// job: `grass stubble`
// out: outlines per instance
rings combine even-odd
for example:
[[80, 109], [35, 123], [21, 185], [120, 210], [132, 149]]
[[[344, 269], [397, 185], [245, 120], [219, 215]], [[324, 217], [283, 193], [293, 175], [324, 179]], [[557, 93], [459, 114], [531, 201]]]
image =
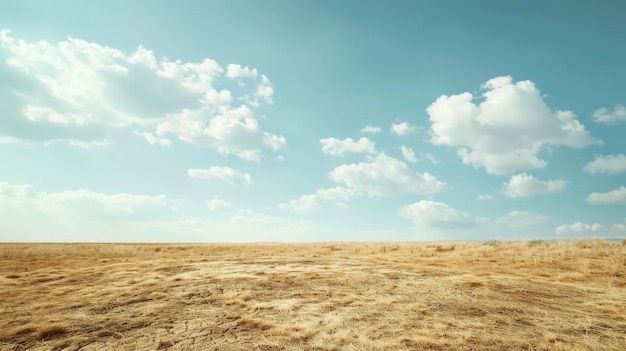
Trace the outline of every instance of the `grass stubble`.
[[626, 350], [626, 242], [613, 243], [590, 240], [527, 242], [248, 244], [183, 245], [179, 244], [0, 244], [0, 350], [415, 350]]

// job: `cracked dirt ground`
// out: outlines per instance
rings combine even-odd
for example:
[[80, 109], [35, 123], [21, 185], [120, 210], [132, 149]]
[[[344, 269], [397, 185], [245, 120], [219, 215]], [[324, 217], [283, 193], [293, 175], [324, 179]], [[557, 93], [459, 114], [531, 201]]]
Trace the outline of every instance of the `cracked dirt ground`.
[[489, 243], [355, 243], [204, 245], [154, 244], [0, 244], [0, 350], [411, 350], [626, 350], [626, 245], [596, 241]]

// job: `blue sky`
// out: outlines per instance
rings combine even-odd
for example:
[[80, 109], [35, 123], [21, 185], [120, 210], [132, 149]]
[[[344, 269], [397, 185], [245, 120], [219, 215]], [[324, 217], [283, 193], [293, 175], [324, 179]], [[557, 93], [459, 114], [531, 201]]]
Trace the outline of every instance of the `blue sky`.
[[589, 237], [626, 238], [626, 93], [623, 37], [626, 2], [608, 0], [592, 5], [584, 1], [270, 1], [191, 1], [181, 5], [168, 1], [49, 2], [22, 1], [3, 4], [0, 23], [0, 241], [85, 241], [214, 242], [391, 240], [505, 240]]

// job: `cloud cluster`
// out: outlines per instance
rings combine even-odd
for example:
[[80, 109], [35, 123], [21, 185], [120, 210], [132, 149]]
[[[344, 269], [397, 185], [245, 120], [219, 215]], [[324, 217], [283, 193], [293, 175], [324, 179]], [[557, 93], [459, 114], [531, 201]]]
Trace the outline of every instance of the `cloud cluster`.
[[[267, 77], [256, 70], [231, 64], [224, 69], [215, 61], [207, 58], [199, 62], [172, 61], [165, 57], [157, 58], [152, 52], [141, 45], [131, 54], [95, 43], [73, 38], [53, 44], [45, 41], [29, 42], [13, 38], [6, 29], [0, 32], [0, 78], [4, 83], [0, 89], [0, 103], [5, 107], [5, 117], [0, 122], [0, 136], [3, 141], [19, 141], [47, 143], [61, 141], [76, 145], [103, 144], [111, 128], [134, 127], [138, 135], [154, 145], [168, 146], [171, 142], [164, 136], [172, 135], [185, 142], [198, 146], [211, 148], [225, 155], [231, 154], [247, 160], [259, 161], [263, 149], [277, 150], [286, 146], [286, 138], [262, 130], [254, 114], [253, 108], [273, 102], [273, 86]], [[229, 80], [240, 81], [239, 89], [229, 90], [217, 87], [228, 85]]]
[[525, 173], [511, 176], [510, 181], [503, 183], [503, 191], [504, 195], [510, 198], [528, 197], [560, 192], [566, 187], [568, 181], [562, 180], [553, 180], [543, 181]]
[[474, 217], [467, 213], [459, 211], [450, 207], [445, 203], [427, 200], [423, 200], [406, 206], [399, 210], [399, 216], [410, 219], [417, 225], [423, 227], [427, 227], [439, 229], [470, 229], [475, 228], [487, 219]]
[[363, 193], [371, 197], [378, 197], [405, 194], [409, 193], [425, 195], [432, 195], [442, 191], [446, 186], [445, 182], [440, 181], [435, 176], [428, 173], [420, 173], [411, 170], [406, 163], [402, 162], [383, 153], [380, 153], [375, 157], [367, 161], [356, 164], [347, 164], [336, 167], [329, 175], [330, 179], [347, 187], [359, 193]]
[[330, 137], [332, 138], [319, 139], [322, 146], [322, 152], [326, 154], [333, 155], [341, 155], [345, 153], [375, 153], [375, 143], [365, 137], [361, 137], [357, 142], [351, 138], [347, 138], [342, 140]]
[[383, 153], [379, 153], [375, 156], [369, 156], [365, 162], [341, 165], [332, 170], [329, 174], [329, 179], [343, 186], [318, 189], [315, 193], [303, 195], [299, 198], [280, 205], [282, 209], [291, 209], [298, 212], [307, 212], [323, 204], [330, 203], [341, 206], [357, 195], [365, 195], [371, 198], [385, 197], [406, 194], [433, 195], [442, 191], [446, 188], [446, 183], [427, 173], [421, 173], [411, 170], [407, 164]]
[[597, 142], [569, 110], [552, 112], [543, 99], [540, 92], [531, 81], [514, 82], [511, 76], [493, 78], [481, 86], [484, 92], [481, 96], [484, 100], [477, 105], [474, 101], [476, 97], [469, 92], [450, 96], [442, 95], [427, 108], [431, 126], [431, 140], [432, 144], [458, 147], [457, 153], [464, 164], [477, 168], [483, 167], [490, 174], [508, 174], [520, 169], [544, 168], [548, 162], [539, 157], [540, 151], [551, 146], [566, 146], [576, 148], [584, 148]]
[[422, 200], [403, 207], [398, 212], [400, 216], [409, 219], [413, 222], [415, 231], [424, 234], [433, 235], [437, 238], [456, 237], [460, 234], [474, 233], [482, 235], [487, 238], [491, 235], [496, 235], [504, 230], [508, 231], [525, 228], [538, 225], [549, 220], [549, 217], [528, 212], [515, 210], [510, 212], [504, 216], [494, 219], [474, 216], [468, 213], [457, 210], [444, 203], [428, 200]]
[[575, 223], [558, 226], [555, 231], [557, 235], [561, 235], [583, 237], [591, 237], [614, 238], [622, 238], [626, 236], [626, 225], [621, 223], [609, 225], [605, 225], [597, 223], [591, 224], [580, 222], [575, 222]]

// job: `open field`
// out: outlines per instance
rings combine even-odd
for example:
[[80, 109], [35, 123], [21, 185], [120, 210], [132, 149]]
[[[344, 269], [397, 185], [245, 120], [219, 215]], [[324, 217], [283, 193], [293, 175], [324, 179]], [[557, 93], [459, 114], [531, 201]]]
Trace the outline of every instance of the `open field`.
[[0, 244], [0, 350], [428, 350], [626, 350], [626, 244], [597, 241], [556, 241], [552, 242], [478, 243], [346, 243], [211, 245], [145, 244]]

